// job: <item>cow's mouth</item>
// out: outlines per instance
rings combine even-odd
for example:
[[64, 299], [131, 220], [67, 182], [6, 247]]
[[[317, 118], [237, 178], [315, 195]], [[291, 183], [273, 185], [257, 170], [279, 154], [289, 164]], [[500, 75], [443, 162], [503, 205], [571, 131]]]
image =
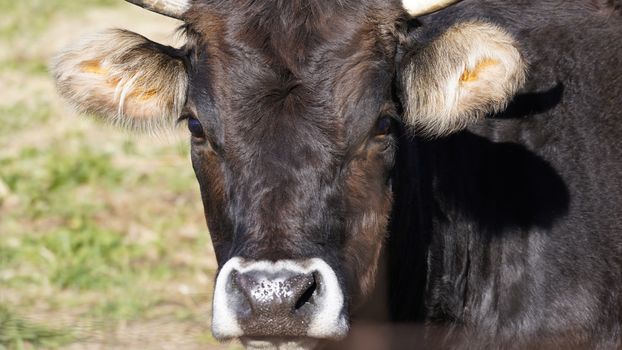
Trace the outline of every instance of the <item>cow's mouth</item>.
[[312, 350], [316, 348], [319, 342], [319, 340], [311, 338], [240, 338], [242, 343], [247, 350]]

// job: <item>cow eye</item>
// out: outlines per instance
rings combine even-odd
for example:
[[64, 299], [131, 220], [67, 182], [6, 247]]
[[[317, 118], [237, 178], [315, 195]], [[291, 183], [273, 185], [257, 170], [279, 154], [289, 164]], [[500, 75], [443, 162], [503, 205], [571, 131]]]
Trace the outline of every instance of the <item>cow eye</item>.
[[205, 134], [202, 126], [199, 120], [195, 118], [191, 117], [190, 116], [187, 120], [188, 131], [189, 130], [193, 137], [198, 138], [205, 138]]
[[374, 136], [381, 136], [390, 134], [392, 131], [393, 123], [393, 119], [389, 116], [382, 116], [377, 120], [374, 131]]

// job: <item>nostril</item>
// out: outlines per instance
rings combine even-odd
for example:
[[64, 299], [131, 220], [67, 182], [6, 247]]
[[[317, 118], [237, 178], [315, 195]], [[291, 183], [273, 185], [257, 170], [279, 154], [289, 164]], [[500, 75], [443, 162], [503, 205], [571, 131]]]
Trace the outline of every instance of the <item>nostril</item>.
[[298, 310], [308, 303], [310, 303], [318, 287], [317, 280], [315, 274], [314, 275], [313, 273], [311, 282], [307, 288], [300, 296], [296, 302], [295, 306], [295, 310]]

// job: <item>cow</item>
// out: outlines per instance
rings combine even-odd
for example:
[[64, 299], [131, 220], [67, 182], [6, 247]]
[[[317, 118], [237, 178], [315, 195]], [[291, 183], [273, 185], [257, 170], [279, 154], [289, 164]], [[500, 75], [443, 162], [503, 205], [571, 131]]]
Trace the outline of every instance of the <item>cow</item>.
[[73, 45], [57, 55], [51, 68], [59, 91], [77, 110], [135, 130], [159, 130], [185, 121], [190, 133], [192, 159], [219, 268], [213, 299], [212, 333], [219, 340], [240, 339], [248, 349], [313, 349], [346, 337], [356, 316], [377, 290], [384, 290], [389, 322], [423, 325], [422, 335], [404, 348], [622, 348], [622, 51], [622, 19], [619, 0], [400, 0], [131, 0], [136, 5], [183, 21], [184, 45], [177, 48], [162, 45], [130, 31], [112, 30]]

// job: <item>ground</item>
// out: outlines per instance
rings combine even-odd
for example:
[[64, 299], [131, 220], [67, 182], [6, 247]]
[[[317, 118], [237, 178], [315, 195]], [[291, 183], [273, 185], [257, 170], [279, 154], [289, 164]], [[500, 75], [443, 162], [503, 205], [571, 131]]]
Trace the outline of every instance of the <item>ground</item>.
[[202, 210], [198, 188], [189, 160], [187, 134], [183, 127], [164, 135], [134, 135], [75, 113], [57, 96], [47, 68], [54, 52], [82, 37], [110, 27], [127, 28], [167, 44], [176, 44], [175, 29], [181, 23], [148, 12], [119, 0], [0, 0], [0, 349], [239, 349], [237, 344], [218, 344], [209, 333], [211, 291], [216, 265]]

